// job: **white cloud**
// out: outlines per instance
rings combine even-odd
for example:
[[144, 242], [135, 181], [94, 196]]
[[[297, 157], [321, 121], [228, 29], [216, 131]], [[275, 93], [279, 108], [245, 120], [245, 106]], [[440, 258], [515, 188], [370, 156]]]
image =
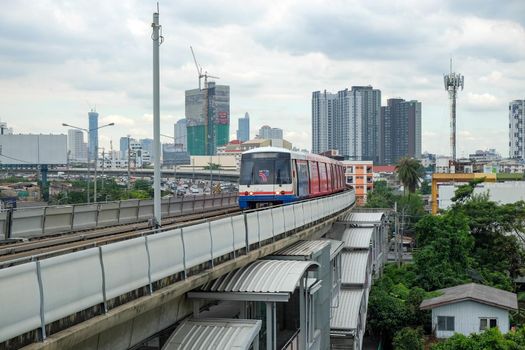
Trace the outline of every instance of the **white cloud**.
[[[256, 2], [236, 1], [182, 1], [161, 3], [161, 20], [165, 41], [161, 48], [161, 132], [172, 134], [174, 122], [184, 116], [184, 90], [197, 87], [194, 63], [188, 46], [193, 45], [200, 64], [207, 70], [221, 77], [218, 82], [231, 86], [231, 134], [235, 134], [237, 118], [249, 112], [253, 131], [266, 124], [284, 129], [286, 137], [297, 147], [310, 148], [311, 91], [324, 89], [335, 91], [356, 85], [369, 84], [382, 90], [383, 104], [389, 96], [420, 100], [423, 105], [423, 149], [445, 154], [448, 150], [448, 98], [442, 82], [442, 74], [448, 71], [448, 58], [454, 57], [454, 69], [465, 75], [466, 84], [458, 99], [458, 130], [471, 132], [457, 140], [459, 149], [468, 152], [491, 143], [506, 155], [507, 102], [522, 97], [525, 80], [525, 35], [523, 18], [519, 14], [525, 13], [525, 2], [511, 0], [503, 7], [499, 1], [407, 0], [394, 3], [390, 0], [366, 1], [332, 1], [328, 7], [322, 0]], [[117, 127], [101, 129], [101, 143], [130, 134], [137, 138], [152, 136], [151, 46], [151, 15], [156, 5], [153, 1], [127, 0], [116, 2], [79, 0], [74, 2], [42, 0], [36, 1], [23, 0], [4, 3], [0, 16], [0, 59], [0, 90], [1, 118], [16, 128], [15, 132], [65, 132], [61, 122], [87, 126], [87, 102], [97, 105], [102, 122], [115, 122]], [[502, 132], [496, 139], [493, 130]]]

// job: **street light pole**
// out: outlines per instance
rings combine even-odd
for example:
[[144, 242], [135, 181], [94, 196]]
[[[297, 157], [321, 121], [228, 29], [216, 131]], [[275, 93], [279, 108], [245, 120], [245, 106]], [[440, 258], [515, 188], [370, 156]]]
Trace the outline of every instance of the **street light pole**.
[[155, 226], [160, 227], [161, 223], [161, 195], [160, 184], [161, 180], [160, 157], [160, 82], [159, 59], [159, 47], [164, 39], [160, 34], [159, 15], [158, 4], [157, 6], [157, 11], [153, 15], [153, 22], [152, 24], [153, 32], [151, 37], [153, 42], [153, 123], [154, 149], [155, 162], [154, 163], [154, 212]]

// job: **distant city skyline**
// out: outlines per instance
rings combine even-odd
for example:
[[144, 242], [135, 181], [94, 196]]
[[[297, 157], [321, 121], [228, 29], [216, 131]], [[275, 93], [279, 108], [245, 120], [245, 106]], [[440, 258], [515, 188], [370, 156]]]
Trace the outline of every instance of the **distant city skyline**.
[[[220, 82], [231, 86], [231, 115], [238, 116], [249, 110], [252, 125], [279, 125], [284, 131], [284, 138], [301, 148], [311, 149], [311, 92], [317, 90], [336, 91], [349, 84], [374, 86], [382, 91], [382, 106], [389, 98], [406, 97], [420, 101], [426, 107], [422, 125], [422, 150], [444, 155], [449, 154], [449, 126], [448, 97], [443, 88], [443, 72], [448, 72], [450, 56], [454, 58], [454, 69], [464, 74], [467, 84], [459, 97], [457, 114], [458, 156], [466, 156], [478, 149], [495, 148], [505, 156], [509, 153], [508, 102], [525, 98], [525, 18], [525, 3], [521, 0], [501, 2], [485, 0], [475, 1], [431, 0], [423, 2], [398, 2], [394, 7], [387, 0], [335, 2], [329, 7], [318, 1], [295, 2], [283, 0], [277, 4], [228, 1], [221, 3], [206, 1], [198, 6], [190, 2], [162, 4], [160, 17], [165, 41], [161, 48], [161, 133], [171, 134], [175, 121], [184, 115], [184, 91], [199, 86], [189, 45], [197, 49], [199, 61], [207, 70], [221, 77]], [[7, 122], [18, 133], [67, 133], [60, 124], [65, 123], [87, 128], [86, 105], [96, 104], [100, 113], [99, 124], [114, 122], [117, 127], [99, 130], [99, 147], [109, 148], [109, 140], [116, 142], [128, 133], [137, 139], [152, 138], [151, 43], [151, 16], [156, 4], [134, 0], [124, 0], [120, 2], [74, 2], [68, 5], [36, 0], [29, 6], [23, 2], [6, 2], [0, 20], [4, 35], [0, 47], [3, 57], [0, 78], [1, 120]]]

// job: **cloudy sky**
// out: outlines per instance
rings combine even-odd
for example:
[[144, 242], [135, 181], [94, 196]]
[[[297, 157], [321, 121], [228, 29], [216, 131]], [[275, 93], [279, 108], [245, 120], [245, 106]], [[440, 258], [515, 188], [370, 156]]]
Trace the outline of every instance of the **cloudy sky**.
[[[465, 155], [477, 149], [495, 148], [504, 155], [508, 155], [508, 101], [525, 98], [525, 0], [424, 0], [324, 1], [298, 0], [256, 1], [178, 0], [160, 2], [160, 17], [165, 41], [161, 48], [161, 133], [173, 134], [173, 123], [184, 116], [184, 90], [197, 87], [196, 71], [189, 47], [193, 46], [200, 64], [209, 72], [220, 77], [218, 83], [231, 85], [231, 135], [235, 133], [238, 117], [250, 112], [252, 136], [262, 124], [283, 128], [287, 139], [299, 147], [311, 148], [311, 92], [317, 90], [337, 91], [355, 85], [371, 85], [382, 90], [383, 105], [391, 97], [420, 100], [423, 106], [423, 150], [444, 154], [448, 153], [449, 118], [447, 94], [444, 89], [442, 74], [449, 71], [449, 58], [454, 57], [454, 69], [465, 75], [465, 88], [458, 100], [458, 155]], [[118, 126], [100, 130], [101, 145], [107, 147], [112, 139], [117, 150], [119, 137], [129, 134], [137, 138], [152, 137], [151, 17], [156, 5], [154, 1], [134, 0], [104, 1], [85, 0], [65, 1], [55, 0], [3, 1], [0, 15], [0, 120], [5, 121], [18, 132], [47, 133], [66, 132], [62, 122], [87, 127], [88, 106], [96, 105], [102, 123], [115, 122]]]

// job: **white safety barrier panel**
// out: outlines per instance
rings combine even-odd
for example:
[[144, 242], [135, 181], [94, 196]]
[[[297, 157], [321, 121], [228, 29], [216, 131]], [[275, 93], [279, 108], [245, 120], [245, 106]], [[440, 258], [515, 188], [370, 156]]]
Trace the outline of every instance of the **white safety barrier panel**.
[[157, 281], [168, 276], [175, 274], [184, 270], [184, 251], [181, 233], [181, 229], [176, 229], [152, 235], [146, 237], [150, 257], [151, 271], [151, 278], [152, 282]]
[[182, 200], [174, 197], [171, 197], [170, 199], [169, 214], [171, 216], [177, 215], [182, 213]]
[[213, 257], [216, 258], [229, 253], [233, 252], [234, 248], [234, 239], [232, 227], [232, 223], [231, 218], [227, 217], [219, 220], [210, 221], [210, 225], [212, 237], [213, 247]]
[[302, 203], [292, 205], [294, 206], [295, 220], [295, 224], [296, 228], [299, 227], [303, 226], [305, 224], [303, 212], [303, 208]]
[[168, 216], [169, 214], [170, 199], [168, 198], [165, 198], [161, 199], [161, 216], [164, 217]]
[[246, 213], [246, 217], [248, 232], [248, 244], [251, 245], [260, 241], [259, 236], [259, 227], [258, 216], [257, 212]]
[[195, 197], [183, 197], [182, 202], [183, 212], [185, 213], [194, 211], [193, 210], [195, 201]]
[[285, 227], [286, 232], [295, 228], [295, 221], [294, 206], [292, 205], [285, 205], [287, 206], [283, 206], [284, 211]]
[[98, 208], [98, 204], [89, 204], [91, 205], [74, 206], [74, 210], [73, 227], [74, 230], [81, 230], [95, 228], [97, 224]]
[[273, 225], [271, 213], [271, 210], [260, 210], [262, 211], [257, 211], [258, 216], [259, 232], [259, 238], [261, 242], [271, 238], [273, 237]]
[[118, 218], [119, 220], [119, 202], [111, 202], [107, 203], [100, 203], [99, 206], [98, 218], [97, 223], [97, 227], [101, 227], [115, 225], [119, 224]]
[[10, 237], [7, 237], [8, 235], [7, 218], [8, 212], [6, 211], [2, 211], [4, 212], [0, 212], [0, 239], [7, 239]]
[[283, 206], [271, 209], [271, 213], [273, 222], [273, 232], [274, 236], [280, 235], [281, 234], [285, 232], [284, 212], [283, 211], [284, 207], [281, 207]]
[[234, 234], [234, 246], [235, 250], [241, 249], [246, 247], [246, 230], [245, 226], [244, 217], [243, 215], [234, 215], [236, 216], [231, 216], [232, 226]]
[[31, 262], [25, 264], [2, 269], [0, 271], [0, 342], [4, 341], [24, 333], [41, 327], [40, 308], [40, 298], [36, 262]]
[[195, 266], [208, 261], [212, 260], [212, 245], [209, 228], [209, 222], [188, 226], [182, 228], [182, 234], [187, 268]]
[[312, 221], [312, 216], [311, 201], [307, 201], [303, 203], [304, 212], [305, 224], [311, 223], [313, 220]]
[[152, 218], [154, 215], [154, 201], [152, 200], [140, 200], [139, 202], [138, 219], [141, 220], [146, 220]]
[[59, 232], [63, 232], [72, 229], [73, 206], [56, 206], [54, 207], [47, 207], [45, 211], [44, 234], [49, 234]]
[[138, 220], [139, 200], [138, 200], [132, 199], [134, 200], [129, 200], [121, 201], [120, 203], [119, 224], [134, 222]]
[[103, 303], [102, 276], [102, 271], [98, 247], [89, 249], [42, 260], [40, 266], [42, 282], [44, 306], [44, 317], [46, 324], [60, 319], [91, 306]]
[[206, 197], [204, 200], [203, 207], [205, 208], [209, 208], [213, 207], [214, 201], [213, 194], [212, 196]]
[[39, 235], [43, 234], [43, 228], [44, 208], [33, 208], [27, 209], [17, 210], [13, 212], [12, 221], [12, 232], [11, 236], [15, 238], [18, 237], [27, 237]]
[[102, 257], [105, 275], [106, 296], [108, 300], [149, 284], [148, 273], [149, 262], [144, 237], [140, 237], [129, 240], [106, 245], [101, 247], [102, 253]]

